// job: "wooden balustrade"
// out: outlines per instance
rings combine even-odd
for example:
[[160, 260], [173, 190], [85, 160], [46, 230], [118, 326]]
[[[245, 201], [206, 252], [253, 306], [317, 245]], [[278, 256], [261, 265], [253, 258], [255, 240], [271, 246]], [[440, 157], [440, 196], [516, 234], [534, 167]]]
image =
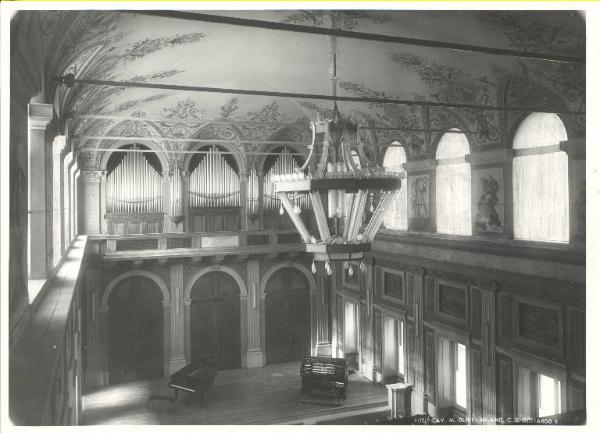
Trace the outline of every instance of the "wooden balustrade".
[[54, 277], [47, 280], [31, 309], [27, 322], [16, 337], [10, 351], [9, 396], [11, 421], [17, 425], [78, 425], [81, 411], [81, 354], [80, 305], [79, 282], [83, 257], [87, 242], [86, 236], [79, 236], [73, 243], [57, 270]]

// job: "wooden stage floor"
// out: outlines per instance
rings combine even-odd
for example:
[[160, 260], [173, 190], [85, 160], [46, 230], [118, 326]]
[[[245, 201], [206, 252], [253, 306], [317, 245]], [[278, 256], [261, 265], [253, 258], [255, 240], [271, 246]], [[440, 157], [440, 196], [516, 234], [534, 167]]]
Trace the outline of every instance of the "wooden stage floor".
[[207, 391], [205, 406], [195, 401], [188, 403], [181, 396], [174, 410], [170, 411], [167, 402], [157, 402], [152, 410], [146, 402], [150, 395], [173, 396], [173, 391], [167, 387], [168, 378], [122, 384], [90, 390], [84, 397], [83, 425], [113, 424], [169, 424], [178, 425], [201, 424], [312, 424], [341, 417], [384, 410], [387, 404], [387, 392], [384, 386], [371, 383], [359, 374], [349, 375], [347, 400], [340, 406], [332, 406], [310, 403], [299, 404], [301, 382], [299, 374], [300, 362], [269, 365], [263, 368], [241, 369], [219, 371], [212, 388]]

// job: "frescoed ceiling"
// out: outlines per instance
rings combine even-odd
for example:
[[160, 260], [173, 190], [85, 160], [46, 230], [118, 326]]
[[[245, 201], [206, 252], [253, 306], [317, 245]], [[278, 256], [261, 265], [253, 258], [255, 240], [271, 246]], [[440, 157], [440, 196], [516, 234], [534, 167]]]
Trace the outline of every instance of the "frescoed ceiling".
[[[70, 132], [82, 148], [107, 147], [111, 141], [95, 137], [139, 134], [172, 139], [161, 143], [165, 148], [184, 149], [192, 144], [183, 140], [200, 137], [245, 140], [308, 140], [308, 120], [328, 116], [334, 106], [331, 101], [258, 95], [239, 95], [154, 89], [79, 85], [69, 88], [54, 85], [52, 78], [72, 72], [79, 79], [104, 80], [331, 95], [331, 42], [328, 36], [110, 11], [40, 11], [46, 40], [49, 91], [61, 115], [72, 119]], [[337, 37], [337, 95], [494, 106], [529, 107], [543, 105], [561, 111], [585, 111], [585, 65]], [[207, 14], [317, 27], [330, 28], [333, 22], [345, 30], [542, 53], [585, 57], [585, 23], [580, 13], [565, 11], [288, 11], [200, 11]], [[376, 146], [398, 140], [407, 145], [410, 158], [427, 157], [435, 137], [428, 133], [393, 130], [393, 128], [461, 128], [471, 131], [477, 148], [500, 147], [510, 127], [523, 113], [510, 112], [505, 119], [502, 111], [470, 109], [437, 108], [369, 102], [339, 102], [340, 111], [366, 128], [361, 133], [364, 140]], [[581, 135], [585, 133], [585, 116], [571, 116], [574, 132]]]

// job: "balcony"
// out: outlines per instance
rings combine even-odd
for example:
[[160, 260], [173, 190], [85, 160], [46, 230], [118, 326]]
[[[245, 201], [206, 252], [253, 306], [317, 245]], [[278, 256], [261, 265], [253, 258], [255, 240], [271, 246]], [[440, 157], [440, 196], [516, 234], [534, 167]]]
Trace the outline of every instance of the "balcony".
[[210, 233], [206, 232], [188, 233], [164, 233], [120, 236], [114, 235], [101, 235], [89, 236], [90, 243], [98, 245], [96, 254], [105, 261], [128, 261], [153, 260], [166, 261], [173, 258], [192, 258], [199, 261], [204, 257], [240, 256], [244, 258], [252, 255], [268, 255], [274, 257], [284, 253], [295, 255], [303, 252], [305, 248], [297, 232], [290, 230], [263, 230], [257, 231], [223, 232]]

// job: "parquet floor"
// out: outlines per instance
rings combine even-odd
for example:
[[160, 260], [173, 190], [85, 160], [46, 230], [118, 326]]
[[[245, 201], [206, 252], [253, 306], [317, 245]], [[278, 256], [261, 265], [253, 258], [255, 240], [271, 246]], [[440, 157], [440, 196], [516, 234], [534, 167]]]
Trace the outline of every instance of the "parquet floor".
[[212, 388], [208, 390], [204, 407], [197, 402], [186, 403], [180, 395], [180, 400], [173, 411], [169, 411], [169, 405], [161, 402], [156, 403], [153, 410], [148, 407], [147, 400], [150, 395], [173, 396], [172, 390], [167, 387], [168, 378], [128, 383], [96, 389], [87, 393], [84, 398], [83, 424], [89, 425], [104, 424], [171, 424], [175, 425], [198, 424], [290, 424], [313, 423], [323, 419], [331, 419], [337, 416], [347, 417], [355, 413], [384, 410], [387, 404], [387, 393], [384, 386], [371, 383], [357, 373], [349, 376], [347, 400], [339, 407], [309, 403], [299, 404], [299, 394], [301, 383], [299, 372], [300, 362], [270, 365], [262, 368], [242, 369], [219, 371]]

